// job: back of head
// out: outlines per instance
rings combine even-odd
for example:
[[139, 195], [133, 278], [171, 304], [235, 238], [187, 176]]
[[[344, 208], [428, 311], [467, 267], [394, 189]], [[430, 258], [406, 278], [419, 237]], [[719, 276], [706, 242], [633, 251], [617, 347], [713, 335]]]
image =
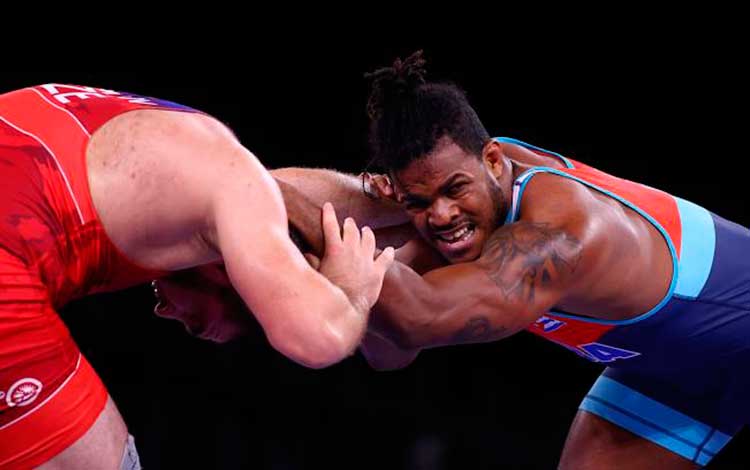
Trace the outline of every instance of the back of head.
[[480, 156], [484, 145], [490, 137], [461, 89], [451, 83], [433, 83], [426, 80], [425, 62], [422, 51], [418, 51], [404, 60], [396, 59], [391, 67], [381, 68], [365, 76], [372, 80], [371, 90], [367, 105], [367, 111], [370, 119], [369, 140], [370, 149], [374, 162], [390, 171], [400, 171], [413, 161], [430, 154], [441, 139], [447, 137], [469, 154]]

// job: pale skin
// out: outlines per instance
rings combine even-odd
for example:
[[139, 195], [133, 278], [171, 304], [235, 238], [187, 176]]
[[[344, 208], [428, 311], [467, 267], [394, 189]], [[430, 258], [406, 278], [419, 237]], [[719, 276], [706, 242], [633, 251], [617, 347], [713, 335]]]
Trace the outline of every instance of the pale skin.
[[[531, 166], [562, 167], [557, 159], [538, 155], [522, 147], [493, 141], [487, 144], [479, 157], [467, 154], [450, 141], [436, 148], [435, 152], [388, 177], [378, 176], [370, 180], [381, 198], [399, 202], [422, 237], [397, 249], [397, 261], [389, 270], [361, 349], [370, 364], [377, 369], [392, 369], [407, 366], [421, 349], [454, 344], [494, 341], [521, 331], [551, 308], [606, 319], [629, 319], [649, 310], [665, 296], [672, 274], [671, 258], [665, 240], [650, 224], [621, 204], [579, 184], [551, 175], [537, 175], [527, 187], [518, 223], [499, 227], [484, 210], [494, 204], [488, 195], [493, 189], [501, 195], [498, 213], [506, 214], [512, 180]], [[626, 469], [690, 469], [698, 467], [682, 457], [582, 410], [574, 421], [559, 465], [563, 469], [609, 468]], [[458, 251], [443, 246], [437, 237], [463, 225], [474, 225], [473, 243]], [[318, 201], [327, 190], [316, 187]], [[342, 191], [335, 183], [330, 192]], [[297, 182], [302, 193], [308, 188]], [[351, 201], [355, 192], [343, 197]], [[367, 213], [359, 219], [367, 222]], [[437, 250], [443, 258], [433, 256]]]
[[[392, 248], [377, 254], [374, 233], [367, 227], [360, 230], [350, 217], [340, 224], [332, 205], [325, 204], [322, 219], [325, 253], [317, 270], [311, 267], [289, 238], [286, 209], [280, 188], [254, 155], [237, 141], [233, 134], [219, 122], [205, 115], [155, 110], [138, 110], [115, 117], [93, 135], [86, 153], [88, 176], [92, 199], [107, 235], [129, 260], [145, 268], [163, 271], [176, 271], [223, 262], [228, 281], [261, 326], [270, 344], [289, 358], [309, 368], [324, 368], [351, 355], [363, 337], [370, 309], [378, 297], [384, 274], [394, 258]], [[126, 428], [111, 398], [93, 426], [80, 440], [39, 468], [47, 470], [88, 468], [119, 469], [127, 436]], [[295, 193], [283, 192], [286, 197], [293, 198]]]

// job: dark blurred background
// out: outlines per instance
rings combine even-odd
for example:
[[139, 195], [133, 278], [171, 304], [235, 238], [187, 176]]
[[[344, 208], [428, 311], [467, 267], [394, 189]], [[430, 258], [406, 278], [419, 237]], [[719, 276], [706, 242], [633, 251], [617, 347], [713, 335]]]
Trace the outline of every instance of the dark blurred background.
[[[452, 80], [464, 88], [491, 134], [518, 138], [693, 201], [746, 226], [750, 224], [746, 177], [747, 76], [733, 31], [712, 35], [688, 27], [679, 37], [658, 34], [659, 24], [645, 24], [658, 40], [638, 41], [645, 25], [638, 23], [613, 40], [562, 30], [539, 39], [534, 30], [505, 32], [500, 28], [486, 38], [466, 37], [447, 28], [441, 40], [408, 39], [378, 42], [345, 35], [331, 40], [302, 36], [284, 46], [281, 32], [266, 41], [255, 37], [225, 45], [165, 36], [148, 44], [114, 46], [96, 54], [77, 53], [74, 43], [56, 46], [57, 60], [48, 59], [50, 49], [29, 51], [23, 66], [1, 65], [0, 92], [46, 82], [84, 84], [162, 98], [198, 108], [224, 121], [267, 166], [321, 166], [357, 173], [367, 164], [364, 73], [423, 47], [430, 79]], [[214, 345], [188, 336], [179, 324], [153, 316], [150, 288], [144, 286], [85, 299], [68, 306], [63, 315], [77, 341], [110, 390], [135, 438], [145, 468], [290, 469], [554, 469], [576, 407], [603, 368], [526, 333], [495, 343], [425, 351], [409, 368], [394, 372], [372, 372], [359, 354], [327, 370], [306, 370], [270, 349], [261, 333], [229, 345]], [[745, 432], [737, 436], [708, 468], [737, 469], [750, 467], [750, 436]]]

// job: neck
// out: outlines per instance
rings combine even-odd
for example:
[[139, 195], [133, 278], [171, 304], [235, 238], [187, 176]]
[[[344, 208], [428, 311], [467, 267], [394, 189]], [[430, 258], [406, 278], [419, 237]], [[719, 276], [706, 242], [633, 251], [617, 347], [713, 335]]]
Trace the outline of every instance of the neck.
[[503, 163], [504, 168], [499, 178], [496, 178], [501, 199], [499, 202], [501, 207], [499, 220], [498, 221], [498, 226], [502, 225], [512, 204], [512, 191], [513, 183], [518, 175], [520, 175], [524, 170], [520, 166], [518, 162], [506, 158]]

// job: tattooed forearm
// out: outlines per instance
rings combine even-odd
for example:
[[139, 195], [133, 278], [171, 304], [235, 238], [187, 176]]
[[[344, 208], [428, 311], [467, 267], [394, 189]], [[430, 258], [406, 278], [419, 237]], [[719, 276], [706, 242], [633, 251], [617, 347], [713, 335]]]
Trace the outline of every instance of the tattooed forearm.
[[498, 229], [485, 244], [481, 259], [488, 275], [501, 290], [507, 300], [530, 302], [534, 300], [536, 288], [548, 285], [569, 275], [575, 271], [580, 261], [582, 245], [578, 239], [562, 230], [551, 227], [547, 224], [539, 223], [520, 222]]
[[486, 316], [476, 316], [469, 319], [463, 328], [454, 335], [454, 341], [461, 343], [474, 342], [482, 342], [500, 339], [505, 336], [507, 328], [503, 326], [493, 326]]

